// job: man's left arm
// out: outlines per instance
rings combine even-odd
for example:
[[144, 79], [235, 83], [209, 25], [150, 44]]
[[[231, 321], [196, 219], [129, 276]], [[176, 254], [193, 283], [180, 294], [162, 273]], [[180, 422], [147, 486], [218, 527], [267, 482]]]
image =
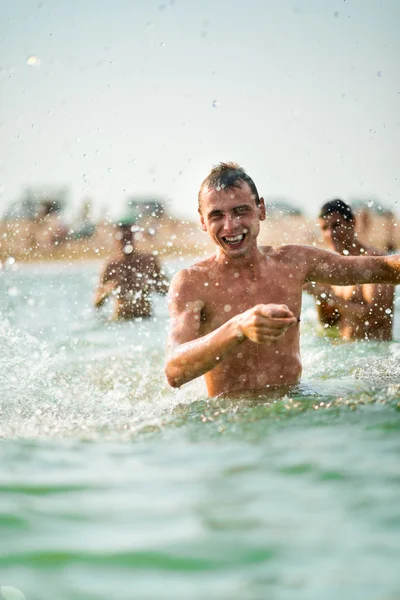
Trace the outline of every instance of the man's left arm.
[[106, 265], [101, 274], [99, 280], [93, 299], [93, 303], [96, 309], [102, 307], [107, 298], [112, 294], [116, 286], [115, 282], [111, 278], [110, 270], [110, 266]]
[[302, 258], [305, 262], [305, 282], [313, 281], [333, 285], [349, 285], [371, 283], [377, 283], [400, 284], [400, 255], [374, 256], [344, 256], [325, 250], [305, 246]]

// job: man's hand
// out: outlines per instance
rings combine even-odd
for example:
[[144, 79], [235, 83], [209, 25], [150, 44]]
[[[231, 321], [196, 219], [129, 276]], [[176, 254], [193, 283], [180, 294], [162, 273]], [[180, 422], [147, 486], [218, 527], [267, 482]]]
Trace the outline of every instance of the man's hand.
[[238, 316], [238, 337], [242, 336], [256, 343], [263, 344], [269, 344], [277, 341], [285, 335], [286, 331], [298, 321], [292, 312], [286, 305], [268, 304], [259, 304], [239, 315]]
[[114, 282], [111, 281], [106, 283], [102, 283], [100, 282], [96, 291], [93, 301], [95, 308], [99, 308], [102, 307], [106, 299], [113, 293], [115, 286]]

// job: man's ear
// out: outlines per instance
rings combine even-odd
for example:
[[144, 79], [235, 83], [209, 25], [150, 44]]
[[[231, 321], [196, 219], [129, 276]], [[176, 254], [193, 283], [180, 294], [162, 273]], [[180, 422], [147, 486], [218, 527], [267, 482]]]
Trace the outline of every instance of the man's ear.
[[260, 221], [262, 221], [266, 219], [266, 213], [265, 202], [263, 197], [261, 197], [259, 201], [260, 219]]
[[206, 227], [202, 213], [199, 207], [198, 212], [199, 212], [201, 225], [202, 231], [206, 232], [207, 231], [207, 227]]

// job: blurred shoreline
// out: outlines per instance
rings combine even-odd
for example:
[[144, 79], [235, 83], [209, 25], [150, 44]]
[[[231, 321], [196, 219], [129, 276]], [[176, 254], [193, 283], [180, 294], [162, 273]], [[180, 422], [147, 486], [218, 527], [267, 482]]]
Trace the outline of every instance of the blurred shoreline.
[[[4, 263], [11, 259], [19, 262], [74, 261], [104, 259], [113, 255], [114, 247], [115, 225], [106, 222], [98, 223], [90, 236], [77, 239], [52, 235], [57, 231], [52, 224], [41, 225], [29, 220], [0, 221], [0, 262]], [[139, 251], [150, 252], [161, 257], [192, 256], [196, 257], [212, 254], [215, 248], [200, 227], [199, 223], [179, 220], [168, 216], [151, 219], [147, 218], [135, 224], [135, 234], [136, 246]], [[287, 216], [280, 218], [269, 218], [261, 224], [259, 244], [277, 246], [284, 244], [303, 244], [323, 247], [316, 219], [300, 216]], [[359, 232], [359, 237], [363, 243], [383, 249], [387, 248], [388, 229], [385, 217], [374, 216], [370, 224], [368, 232]], [[397, 223], [391, 236], [394, 247], [400, 247], [400, 238]]]

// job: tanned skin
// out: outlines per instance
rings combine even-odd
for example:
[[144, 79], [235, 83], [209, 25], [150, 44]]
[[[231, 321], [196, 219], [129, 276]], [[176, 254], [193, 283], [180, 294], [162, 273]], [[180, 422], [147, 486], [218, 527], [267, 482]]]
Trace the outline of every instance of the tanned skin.
[[[305, 289], [316, 298], [316, 305], [319, 318], [322, 324], [330, 326], [334, 325], [338, 326], [340, 335], [344, 339], [392, 340], [393, 327], [394, 286], [382, 284], [368, 284], [345, 286], [333, 286], [321, 284], [306, 284]], [[346, 218], [338, 212], [333, 212], [319, 219], [321, 231], [325, 242], [332, 251], [350, 256], [381, 256], [385, 254], [374, 248], [365, 246], [361, 244], [355, 234], [355, 220]]]
[[128, 320], [138, 318], [144, 318], [152, 316], [151, 292], [156, 292], [163, 295], [167, 294], [169, 285], [165, 275], [162, 271], [159, 259], [151, 254], [138, 252], [134, 246], [134, 237], [129, 228], [122, 228], [116, 235], [116, 257], [107, 263], [102, 271], [94, 299], [94, 305], [97, 309], [102, 306], [107, 298], [112, 295], [115, 301], [113, 319], [123, 319]]
[[248, 183], [244, 181], [235, 186], [222, 188], [204, 187], [201, 193], [200, 215], [202, 228], [216, 245], [215, 255], [177, 273], [172, 282], [169, 293], [169, 305], [171, 324], [167, 347], [166, 376], [171, 386], [178, 387], [200, 376], [204, 376], [209, 396], [233, 395], [247, 391], [268, 391], [271, 387], [294, 384], [299, 381], [302, 369], [299, 348], [299, 322], [303, 285], [307, 281], [333, 285], [344, 285], [372, 282], [400, 283], [400, 256], [365, 257], [343, 256], [318, 248], [296, 245], [258, 247], [257, 240], [261, 223], [265, 218], [265, 206], [262, 197], [257, 205]]

